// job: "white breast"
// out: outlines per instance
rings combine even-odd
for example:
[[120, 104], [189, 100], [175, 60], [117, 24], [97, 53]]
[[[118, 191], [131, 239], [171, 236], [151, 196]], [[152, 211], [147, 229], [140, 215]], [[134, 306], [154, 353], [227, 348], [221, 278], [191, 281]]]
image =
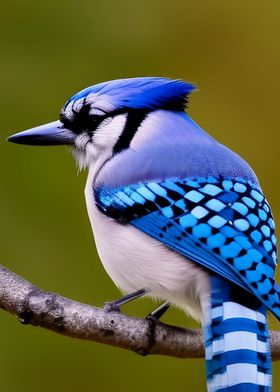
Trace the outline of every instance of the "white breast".
[[187, 259], [131, 225], [119, 223], [101, 213], [95, 205], [92, 186], [92, 176], [89, 175], [85, 191], [88, 212], [99, 256], [106, 271], [117, 286], [123, 291], [129, 293], [145, 287], [151, 291], [151, 296], [168, 300], [187, 311], [194, 319], [202, 320], [201, 304], [209, 302], [209, 280], [207, 272], [203, 270]]

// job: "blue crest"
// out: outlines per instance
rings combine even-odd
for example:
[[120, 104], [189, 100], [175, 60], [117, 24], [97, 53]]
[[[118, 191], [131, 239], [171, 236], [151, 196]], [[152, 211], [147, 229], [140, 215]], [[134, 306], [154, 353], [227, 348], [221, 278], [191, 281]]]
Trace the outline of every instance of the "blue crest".
[[64, 110], [68, 104], [89, 97], [88, 103], [95, 105], [94, 101], [102, 96], [107, 100], [114, 109], [124, 109], [128, 108], [135, 109], [164, 109], [183, 110], [187, 103], [188, 94], [195, 90], [195, 86], [181, 80], [173, 80], [168, 78], [158, 77], [142, 77], [138, 78], [120, 79], [94, 85], [81, 91], [76, 94], [66, 102]]

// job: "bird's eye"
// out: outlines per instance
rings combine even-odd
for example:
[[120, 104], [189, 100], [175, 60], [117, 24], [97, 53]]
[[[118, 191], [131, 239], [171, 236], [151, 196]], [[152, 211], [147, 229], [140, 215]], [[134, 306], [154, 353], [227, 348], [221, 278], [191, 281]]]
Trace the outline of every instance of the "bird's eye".
[[92, 115], [88, 116], [88, 123], [89, 129], [93, 124], [96, 127], [98, 125], [106, 118], [106, 116], [96, 115]]
[[89, 110], [88, 107], [82, 107], [80, 111], [76, 111], [72, 109], [72, 114], [67, 113], [67, 116], [64, 110], [62, 110], [60, 116], [60, 120], [65, 128], [72, 130], [74, 133], [78, 134], [82, 132], [86, 131], [92, 134], [97, 127], [106, 117], [105, 115], [95, 115], [89, 114]]

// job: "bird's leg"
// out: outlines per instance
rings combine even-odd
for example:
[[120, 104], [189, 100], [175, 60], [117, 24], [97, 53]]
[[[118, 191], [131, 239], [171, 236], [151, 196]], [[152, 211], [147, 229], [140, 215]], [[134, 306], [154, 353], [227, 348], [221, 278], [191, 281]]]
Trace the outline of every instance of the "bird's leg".
[[[147, 335], [149, 343], [149, 348], [151, 348], [155, 343], [156, 329], [157, 325], [159, 322], [159, 320], [162, 316], [168, 309], [170, 305], [170, 301], [166, 301], [146, 316], [146, 319], [148, 323]], [[147, 355], [149, 350], [147, 350], [147, 351], [143, 353], [143, 355]]]
[[168, 301], [166, 301], [158, 307], [153, 311], [146, 316], [146, 319], [154, 322], [159, 321], [159, 319], [163, 316], [170, 306], [171, 303]]
[[105, 302], [104, 309], [104, 310], [109, 312], [112, 311], [120, 311], [120, 307], [125, 304], [129, 302], [142, 296], [143, 296], [149, 292], [149, 290], [144, 288], [131, 293], [126, 295], [117, 300], [110, 302]]
[[[150, 291], [147, 289], [141, 289], [126, 295], [114, 301], [110, 302], [105, 302], [104, 309], [104, 310], [109, 312], [114, 311], [120, 311], [120, 307], [123, 305], [148, 293]], [[163, 316], [170, 306], [170, 302], [166, 301], [146, 316], [146, 319], [150, 321], [156, 322], [157, 321]]]

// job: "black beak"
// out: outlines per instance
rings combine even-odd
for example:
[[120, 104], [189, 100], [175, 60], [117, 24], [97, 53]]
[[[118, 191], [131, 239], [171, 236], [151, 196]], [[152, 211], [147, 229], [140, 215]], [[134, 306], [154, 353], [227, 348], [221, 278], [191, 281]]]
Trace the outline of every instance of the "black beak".
[[19, 144], [32, 145], [46, 145], [44, 146], [53, 145], [69, 145], [73, 144], [77, 135], [70, 130], [66, 129], [60, 121], [55, 121], [50, 123], [39, 126], [13, 135], [7, 138], [7, 142], [8, 141]]

